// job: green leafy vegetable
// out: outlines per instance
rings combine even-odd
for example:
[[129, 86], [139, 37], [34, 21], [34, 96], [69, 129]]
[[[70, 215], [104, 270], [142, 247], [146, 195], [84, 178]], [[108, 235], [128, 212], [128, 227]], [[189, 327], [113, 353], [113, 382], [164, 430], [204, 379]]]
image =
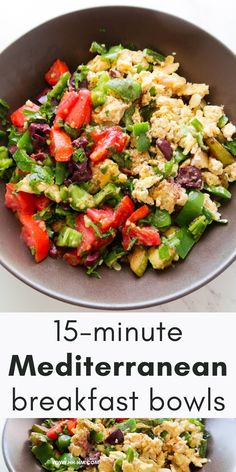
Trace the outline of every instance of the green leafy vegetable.
[[141, 93], [141, 85], [136, 80], [129, 78], [122, 79], [118, 78], [116, 78], [108, 81], [106, 84], [107, 89], [110, 90], [120, 97], [123, 100], [127, 102], [132, 102], [136, 100], [140, 97]]
[[224, 147], [235, 157], [236, 157], [236, 139], [235, 137], [232, 141], [228, 141], [224, 143]]

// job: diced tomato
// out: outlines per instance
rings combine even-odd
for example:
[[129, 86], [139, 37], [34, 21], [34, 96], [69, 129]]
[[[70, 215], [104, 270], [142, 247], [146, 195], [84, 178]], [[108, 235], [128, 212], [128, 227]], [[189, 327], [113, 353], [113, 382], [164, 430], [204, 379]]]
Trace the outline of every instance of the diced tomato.
[[43, 210], [50, 204], [51, 200], [47, 197], [43, 195], [39, 195], [41, 196], [35, 196], [35, 202], [37, 211], [41, 211]]
[[132, 241], [132, 239], [128, 233], [123, 230], [122, 233], [122, 244], [125, 250], [129, 250], [130, 249], [130, 245]]
[[62, 425], [60, 421], [53, 426], [51, 427], [47, 433], [47, 437], [53, 441], [57, 439], [59, 434], [62, 433]]
[[127, 142], [128, 137], [122, 130], [118, 125], [113, 127], [107, 127], [105, 131], [102, 131], [100, 137], [98, 131], [97, 134], [92, 133], [91, 135], [95, 141], [95, 145], [93, 150], [89, 158], [95, 163], [102, 161], [104, 159], [111, 154], [112, 150], [119, 151], [117, 152], [122, 152]]
[[95, 224], [96, 223], [101, 231], [106, 231], [110, 228], [116, 229], [123, 226], [127, 219], [134, 211], [134, 206], [133, 202], [129, 196], [125, 196], [117, 206], [115, 210], [110, 207], [104, 207], [101, 209], [92, 208], [87, 210], [87, 214]]
[[145, 218], [150, 212], [150, 210], [147, 205], [143, 205], [135, 211], [133, 212], [129, 218], [129, 222], [131, 222], [135, 223], [141, 219]]
[[39, 195], [32, 194], [25, 192], [20, 191], [15, 193], [16, 184], [12, 183], [8, 183], [6, 186], [5, 203], [6, 207], [14, 211], [21, 213], [25, 215], [32, 215], [38, 211], [45, 209], [50, 203], [50, 199], [43, 195], [37, 196]]
[[25, 105], [24, 105], [12, 113], [10, 117], [11, 119], [12, 124], [17, 127], [22, 128], [27, 121], [27, 117], [23, 112], [24, 110], [37, 111], [39, 108], [39, 106], [28, 100]]
[[90, 226], [86, 226], [85, 220], [85, 216], [81, 214], [76, 219], [76, 228], [83, 236], [81, 244], [78, 248], [77, 252], [78, 256], [82, 255], [85, 253], [104, 247], [108, 244], [114, 239], [115, 235], [115, 230], [114, 233], [105, 238], [100, 238], [96, 233], [94, 229]]
[[99, 209], [93, 208], [87, 209], [87, 214], [91, 219], [94, 223], [98, 224], [99, 228], [101, 231], [105, 230], [105, 231], [112, 226], [114, 219], [114, 211], [112, 208], [108, 207], [103, 207], [105, 208]]
[[118, 228], [122, 226], [123, 226], [126, 221], [134, 211], [134, 204], [130, 197], [129, 196], [125, 196], [118, 205], [115, 210], [114, 215], [114, 220], [112, 226], [114, 228]]
[[70, 136], [65, 133], [65, 131], [59, 129], [55, 129], [55, 127], [51, 127], [50, 138], [50, 152], [52, 156], [54, 156], [55, 160], [59, 162], [64, 162], [69, 161], [71, 157], [73, 152], [73, 148], [72, 143]]
[[73, 266], [76, 266], [80, 264], [81, 262], [80, 258], [77, 253], [77, 249], [73, 249], [69, 251], [68, 251], [63, 255], [63, 259], [67, 261], [66, 262]]
[[157, 246], [159, 245], [161, 241], [160, 236], [158, 230], [153, 227], [149, 226], [137, 227], [139, 226], [135, 226], [130, 228], [129, 235], [132, 238], [136, 238], [137, 240], [136, 244], [142, 244], [146, 246]]
[[67, 428], [68, 432], [71, 436], [74, 434], [73, 431], [75, 428], [77, 423], [77, 419], [67, 419], [62, 422], [62, 426], [65, 426]]
[[41, 221], [36, 221], [32, 215], [25, 214], [20, 211], [19, 216], [20, 220], [23, 226], [21, 233], [21, 237], [26, 244], [31, 250], [34, 255], [36, 262], [40, 262], [47, 257], [50, 247], [50, 242], [48, 234], [46, 230], [45, 222]]
[[31, 215], [35, 213], [36, 209], [35, 195], [20, 191], [21, 192], [15, 192], [16, 184], [12, 183], [7, 183], [6, 186], [5, 203], [6, 207], [14, 211], [23, 212], [24, 214], [28, 214]]
[[140, 245], [151, 246], [155, 246], [159, 245], [161, 241], [159, 233], [157, 229], [151, 226], [144, 226], [140, 227], [136, 225], [139, 220], [146, 217], [150, 212], [150, 211], [147, 205], [144, 205], [138, 209], [134, 212], [131, 215], [127, 220], [124, 227], [122, 232], [123, 236], [122, 240], [123, 246], [128, 251], [132, 239], [136, 239], [136, 244]]
[[81, 244], [78, 249], [77, 254], [79, 255], [89, 251], [92, 249], [95, 242], [97, 238], [96, 234], [93, 228], [89, 227], [86, 227], [84, 219], [84, 215], [80, 214], [76, 219], [76, 230], [80, 232], [83, 236]]
[[65, 121], [73, 128], [79, 129], [80, 128], [85, 124], [85, 125], [89, 124], [89, 123], [91, 119], [92, 107], [91, 94], [89, 90], [85, 89], [81, 89], [77, 94], [77, 100], [72, 108]]
[[59, 117], [64, 120], [68, 115], [78, 99], [78, 93], [74, 91], [68, 92], [67, 90], [63, 96], [56, 110], [56, 116]]
[[119, 423], [120, 423], [126, 420], [126, 418], [116, 418], [116, 422]]
[[135, 244], [149, 246], [158, 246], [161, 242], [160, 236], [158, 230], [150, 226], [147, 226], [139, 227], [132, 223], [130, 223], [130, 225], [125, 227], [125, 229], [123, 232], [123, 236], [122, 240], [123, 246], [125, 250], [128, 250], [131, 242], [135, 237], [136, 241]]
[[107, 128], [102, 129], [102, 128], [95, 127], [91, 132], [90, 135], [94, 143], [98, 143], [101, 138], [103, 138], [107, 133]]
[[59, 437], [57, 436], [65, 431], [65, 428], [71, 436], [74, 434], [73, 431], [75, 428], [77, 423], [77, 419], [73, 418], [71, 419], [66, 419], [58, 422], [50, 428], [48, 432], [47, 433], [47, 437], [53, 441], [54, 441]]
[[60, 78], [64, 73], [69, 71], [67, 64], [59, 59], [57, 59], [52, 65], [48, 71], [45, 75], [45, 79], [48, 83], [49, 85], [53, 86], [57, 83]]

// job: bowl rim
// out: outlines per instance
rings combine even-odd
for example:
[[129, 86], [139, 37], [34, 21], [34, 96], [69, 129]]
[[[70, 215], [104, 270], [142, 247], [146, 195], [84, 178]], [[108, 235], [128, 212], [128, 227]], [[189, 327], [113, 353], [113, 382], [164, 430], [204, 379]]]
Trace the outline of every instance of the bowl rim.
[[8, 419], [6, 419], [4, 423], [4, 424], [2, 432], [1, 444], [1, 448], [3, 459], [7, 468], [9, 472], [12, 472], [12, 468], [10, 468], [10, 464], [8, 456], [7, 456], [4, 444], [5, 439], [4, 439], [6, 434], [8, 422]]
[[[3, 255], [0, 256], [0, 265], [19, 280], [23, 282], [30, 287], [48, 296], [65, 303], [86, 308], [101, 310], [130, 310], [143, 309], [157, 306], [174, 301], [187, 295], [199, 289], [210, 282], [230, 266], [236, 259], [236, 246], [235, 249], [217, 268], [188, 287], [176, 291], [171, 295], [167, 295], [149, 300], [136, 303], [120, 303], [112, 304], [91, 302], [84, 300], [79, 300], [72, 296], [66, 295], [62, 295], [55, 290], [43, 286], [39, 283], [33, 281], [29, 278], [3, 260]], [[175, 15], [168, 13], [164, 11], [147, 7], [142, 7], [128, 4], [123, 5], [117, 4], [112, 4], [93, 6], [76, 9], [61, 15], [56, 16], [44, 22], [39, 24], [22, 35], [12, 42], [5, 48], [1, 51], [0, 55], [7, 53], [8, 49], [12, 47], [15, 43], [31, 34], [35, 30], [43, 26], [49, 25], [58, 19], [62, 19], [77, 13], [95, 10], [130, 9], [142, 11], [147, 11], [166, 16], [174, 20], [184, 23], [201, 32], [216, 42], [222, 47], [235, 59], [236, 57], [234, 52], [220, 40], [202, 28], [192, 22]]]
[[19, 280], [27, 285], [31, 288], [41, 293], [64, 303], [89, 309], [117, 311], [136, 310], [148, 308], [162, 305], [166, 303], [172, 302], [194, 292], [209, 283], [226, 270], [232, 263], [236, 261], [236, 248], [234, 253], [214, 271], [202, 278], [197, 282], [193, 284], [188, 288], [179, 290], [173, 293], [171, 296], [167, 295], [154, 299], [136, 303], [121, 303], [111, 304], [82, 301], [78, 302], [73, 296], [61, 295], [56, 291], [52, 289], [48, 289], [40, 284], [33, 282], [26, 276], [22, 275], [19, 271], [15, 270], [9, 266], [0, 259], [0, 265]]
[[29, 29], [24, 33], [9, 43], [4, 49], [0, 50], [0, 55], [4, 53], [17, 42], [33, 32], [33, 31], [42, 26], [45, 26], [58, 19], [62, 19], [66, 17], [77, 13], [82, 12], [93, 10], [97, 10], [114, 9], [112, 8], [121, 9], [130, 9], [142, 11], [147, 11], [160, 14], [182, 22], [198, 30], [206, 35], [210, 38], [214, 39], [218, 44], [222, 46], [235, 58], [236, 58], [235, 52], [220, 39], [215, 36], [200, 26], [180, 16], [161, 10], [157, 9], [147, 6], [148, 7], [137, 6], [128, 3], [122, 6], [119, 2], [115, 4], [98, 5], [86, 7], [76, 8], [76, 9], [53, 17], [48, 20], [44, 21]]

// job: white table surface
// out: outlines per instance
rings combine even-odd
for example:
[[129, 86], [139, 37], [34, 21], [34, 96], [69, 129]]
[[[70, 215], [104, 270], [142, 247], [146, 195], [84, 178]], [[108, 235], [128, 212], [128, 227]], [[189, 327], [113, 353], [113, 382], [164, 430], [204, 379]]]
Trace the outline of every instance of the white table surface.
[[[55, 16], [81, 8], [100, 5], [120, 4], [142, 6], [154, 8], [171, 13], [184, 18], [202, 27], [221, 40], [230, 48], [235, 51], [236, 47], [235, 20], [235, 0], [225, 0], [221, 2], [213, 0], [164, 0], [151, 0], [107, 1], [90, 1], [82, 2], [78, 0], [66, 0], [49, 1], [41, 0], [40, 4], [27, 0], [23, 2], [9, 0], [1, 3], [0, 50], [4, 49], [7, 45], [27, 31], [41, 23]], [[234, 289], [236, 273], [236, 264], [234, 264], [218, 278], [200, 290], [181, 299], [158, 307], [157, 311], [235, 311], [236, 293]], [[39, 293], [28, 287], [8, 273], [5, 269], [0, 267], [0, 288], [1, 311], [88, 311], [85, 309], [76, 307], [51, 299], [47, 296]], [[154, 308], [147, 311], [155, 311]]]

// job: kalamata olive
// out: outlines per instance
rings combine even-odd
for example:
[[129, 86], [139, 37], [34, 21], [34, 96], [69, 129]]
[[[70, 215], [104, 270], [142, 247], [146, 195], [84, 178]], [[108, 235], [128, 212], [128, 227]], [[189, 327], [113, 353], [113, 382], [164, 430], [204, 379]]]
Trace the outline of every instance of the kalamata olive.
[[85, 263], [84, 263], [86, 267], [89, 267], [93, 265], [98, 259], [100, 255], [99, 251], [97, 251], [93, 253], [88, 255], [85, 260]]
[[175, 180], [175, 182], [185, 188], [193, 188], [200, 189], [202, 186], [202, 177], [201, 170], [194, 166], [190, 165], [189, 166], [183, 167], [179, 169], [178, 174]]
[[170, 160], [173, 154], [172, 148], [171, 147], [169, 143], [166, 139], [158, 138], [156, 142], [157, 145], [159, 149], [160, 149], [164, 156], [167, 160]]
[[72, 180], [69, 178], [70, 179], [66, 179], [64, 182], [64, 184], [67, 188], [68, 187], [72, 184]]
[[[71, 93], [71, 91], [75, 91], [76, 89], [75, 82], [75, 78], [73, 73], [68, 81], [68, 89]], [[88, 81], [85, 79], [79, 83], [78, 86], [79, 89], [86, 88], [88, 88]]]
[[111, 70], [110, 68], [109, 75], [113, 78], [121, 77], [119, 76], [121, 75], [120, 72], [115, 69], [112, 68]]
[[73, 160], [69, 162], [68, 166], [68, 170], [71, 175], [70, 178], [71, 181], [76, 183], [85, 182], [86, 182], [91, 179], [92, 175], [92, 171], [89, 162], [88, 158], [85, 155], [85, 158], [83, 162], [74, 162]]
[[117, 429], [111, 433], [106, 439], [106, 442], [112, 445], [121, 444], [124, 442], [124, 435], [121, 429]]
[[29, 131], [32, 141], [33, 147], [35, 152], [42, 151], [42, 148], [46, 143], [50, 133], [50, 128], [48, 124], [44, 123], [31, 123], [29, 127]]
[[83, 149], [87, 146], [89, 142], [87, 138], [84, 136], [82, 136], [76, 139], [72, 142], [73, 146], [77, 148], [83, 148]]
[[50, 256], [52, 258], [57, 258], [59, 255], [59, 253], [56, 246], [53, 241], [50, 241], [49, 257]]
[[12, 145], [9, 147], [9, 151], [12, 156], [17, 150], [17, 146], [16, 145]]
[[39, 151], [39, 152], [31, 154], [31, 158], [35, 159], [33, 160], [38, 160], [43, 161], [47, 156], [48, 155], [44, 152], [43, 151]]
[[84, 80], [80, 82], [79, 87], [79, 89], [83, 89], [86, 88], [87, 90], [88, 86], [88, 82], [85, 78]]

